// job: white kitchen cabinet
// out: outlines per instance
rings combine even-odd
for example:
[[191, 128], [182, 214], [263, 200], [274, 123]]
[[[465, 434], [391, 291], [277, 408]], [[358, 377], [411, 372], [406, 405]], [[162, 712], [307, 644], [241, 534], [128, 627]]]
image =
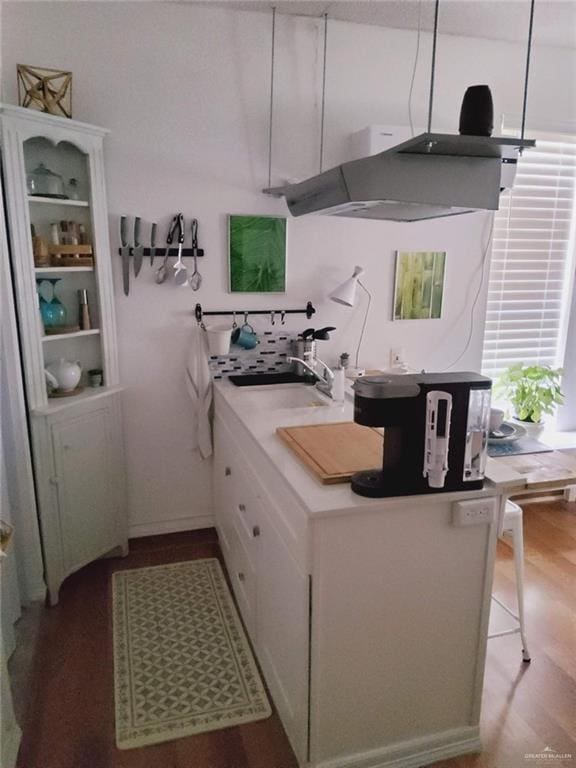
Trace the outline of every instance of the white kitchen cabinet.
[[320, 416], [342, 421], [341, 408], [330, 418], [329, 409], [261, 414], [249, 408], [230, 384], [216, 385], [214, 488], [217, 527], [235, 595], [267, 684], [301, 768], [413, 768], [480, 749], [479, 721], [496, 537], [495, 521], [461, 527], [454, 519], [453, 506], [458, 500], [481, 497], [496, 510], [499, 491], [489, 487], [480, 491], [365, 500], [343, 486], [319, 486], [274, 434], [276, 428], [296, 419], [317, 423]]
[[[67, 575], [110, 550], [127, 551], [127, 530], [117, 346], [103, 156], [104, 129], [19, 107], [0, 106], [3, 171], [11, 258], [34, 464], [47, 584], [51, 603], [57, 602], [59, 586]], [[56, 397], [48, 386], [45, 367], [62, 359], [79, 363], [83, 371], [79, 384], [71, 395]], [[38, 167], [46, 180], [61, 177], [60, 190], [35, 188]], [[86, 292], [90, 310], [90, 327], [83, 327], [78, 293]], [[81, 240], [53, 242], [55, 227], [62, 232], [82, 233]], [[89, 370], [102, 370], [103, 386], [91, 387]], [[37, 239], [32, 234], [49, 250], [50, 263], [40, 263]]]
[[291, 555], [284, 541], [275, 528], [269, 508], [263, 508], [261, 517], [260, 554], [258, 566], [257, 617], [257, 651], [259, 660], [281, 718], [294, 749], [301, 762], [305, 760], [307, 749], [308, 688], [310, 619], [309, 614], [309, 592], [310, 578], [301, 572]]
[[301, 762], [305, 761], [307, 746], [309, 617], [308, 612], [309, 579], [300, 569], [275, 525], [277, 514], [253, 470], [243, 458], [241, 448], [224, 423], [217, 416], [214, 429], [215, 447], [214, 482], [215, 510], [218, 531], [231, 582], [244, 623], [254, 646], [267, 683], [294, 750]]
[[[114, 548], [122, 537], [122, 530], [117, 530], [121, 512], [119, 501], [121, 497], [121, 479], [117, 469], [122, 463], [114, 407], [109, 397], [83, 409], [76, 415], [65, 413], [61, 419], [52, 420], [49, 427], [55, 460], [55, 475], [53, 479], [56, 489], [60, 527], [62, 534], [62, 573], [69, 573]], [[86, 519], [91, 521], [90, 527], [86, 525]]]

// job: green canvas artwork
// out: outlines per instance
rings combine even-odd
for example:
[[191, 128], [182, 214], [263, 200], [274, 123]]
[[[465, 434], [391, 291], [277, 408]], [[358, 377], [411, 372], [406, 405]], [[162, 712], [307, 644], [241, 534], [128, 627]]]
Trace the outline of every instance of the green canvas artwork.
[[280, 217], [229, 215], [229, 259], [230, 291], [246, 293], [284, 293], [286, 289], [286, 219]]
[[436, 319], [441, 317], [443, 296], [446, 252], [396, 252], [396, 270], [393, 320], [422, 319]]

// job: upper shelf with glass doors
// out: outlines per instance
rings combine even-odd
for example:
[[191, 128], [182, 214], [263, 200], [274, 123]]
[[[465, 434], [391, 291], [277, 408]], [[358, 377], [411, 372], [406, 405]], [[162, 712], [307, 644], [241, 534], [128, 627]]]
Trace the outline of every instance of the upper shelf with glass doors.
[[88, 156], [74, 144], [64, 141], [54, 144], [46, 138], [36, 136], [26, 140], [23, 145], [27, 193], [30, 211], [31, 234], [35, 269], [42, 274], [56, 269], [63, 272], [74, 269], [93, 270], [94, 258], [90, 204], [91, 196]]
[[108, 131], [74, 121], [19, 108], [0, 106], [7, 204], [18, 307], [23, 334], [23, 353], [29, 398], [32, 408], [42, 410], [49, 406], [48, 399], [58, 396], [45, 373], [63, 360], [80, 365], [82, 375], [76, 390], [64, 394], [73, 395], [90, 386], [90, 371], [100, 371], [100, 380], [106, 388], [118, 386], [118, 373], [112, 279], [103, 165], [103, 137]]

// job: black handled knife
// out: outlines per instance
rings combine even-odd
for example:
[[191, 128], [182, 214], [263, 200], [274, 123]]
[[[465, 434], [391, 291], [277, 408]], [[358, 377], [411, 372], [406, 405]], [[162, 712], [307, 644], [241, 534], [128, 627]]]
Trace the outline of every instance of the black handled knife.
[[154, 222], [151, 227], [150, 242], [150, 264], [153, 264], [156, 253], [156, 236], [157, 224], [158, 223]]
[[121, 216], [120, 221], [120, 233], [121, 247], [122, 265], [123, 285], [124, 293], [127, 297], [129, 293], [130, 277], [129, 273], [130, 269], [130, 248], [128, 242], [128, 235], [127, 220], [126, 216]]
[[143, 257], [144, 247], [140, 240], [140, 231], [141, 221], [140, 217], [135, 217], [134, 222], [134, 246], [133, 250], [134, 272], [136, 278], [141, 270]]

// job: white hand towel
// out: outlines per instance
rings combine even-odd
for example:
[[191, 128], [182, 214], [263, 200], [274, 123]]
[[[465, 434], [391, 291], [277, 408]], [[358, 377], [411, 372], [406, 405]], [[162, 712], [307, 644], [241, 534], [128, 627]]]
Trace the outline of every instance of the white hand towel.
[[186, 386], [195, 411], [198, 448], [203, 459], [208, 458], [212, 453], [212, 439], [210, 418], [209, 414], [212, 401], [212, 383], [208, 360], [208, 349], [205, 331], [198, 325], [193, 331], [193, 333], [186, 368]]

